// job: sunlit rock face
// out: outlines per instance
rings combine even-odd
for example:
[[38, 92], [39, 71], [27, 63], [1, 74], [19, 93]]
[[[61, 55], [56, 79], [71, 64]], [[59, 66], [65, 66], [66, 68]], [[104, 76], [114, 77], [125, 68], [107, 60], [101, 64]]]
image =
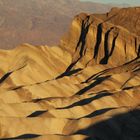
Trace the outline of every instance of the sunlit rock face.
[[[10, 139], [57, 140], [136, 140], [140, 139], [139, 133], [140, 127], [139, 119], [140, 117], [139, 103], [140, 99], [140, 57], [139, 59], [140, 45], [139, 32], [137, 33], [139, 26], [139, 8], [132, 8], [116, 9], [116, 8], [105, 14], [91, 14], [81, 13], [74, 18], [68, 33], [61, 40], [60, 45], [51, 47], [45, 46], [35, 46], [28, 44], [19, 45], [19, 46], [12, 50], [0, 50], [0, 134], [0, 139]], [[132, 30], [132, 24], [134, 28]]]
[[[96, 14], [90, 15], [83, 13], [79, 15], [77, 15], [72, 23], [72, 25], [68, 35], [61, 41], [63, 46], [70, 52], [74, 55], [75, 62], [78, 59], [84, 63], [84, 65], [88, 64], [90, 62], [98, 64], [104, 64], [119, 65], [129, 61], [135, 58], [139, 55], [139, 46], [140, 38], [138, 32], [140, 24], [139, 19], [139, 8], [132, 8], [128, 9], [112, 9], [109, 13], [105, 14]], [[135, 15], [134, 18], [131, 18], [132, 13]], [[126, 24], [128, 23], [129, 25]]]

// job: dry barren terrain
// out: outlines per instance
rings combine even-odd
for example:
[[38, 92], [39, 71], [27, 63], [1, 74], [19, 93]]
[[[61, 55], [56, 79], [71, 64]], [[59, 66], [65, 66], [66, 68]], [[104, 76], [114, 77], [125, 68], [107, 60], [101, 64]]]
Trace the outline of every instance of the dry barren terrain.
[[140, 8], [134, 8], [112, 9], [109, 13], [103, 14], [91, 14], [81, 13], [74, 18], [69, 31], [65, 37], [61, 39], [60, 45], [51, 47], [45, 46], [40, 46], [36, 47], [32, 45], [26, 44], [21, 45], [12, 50], [0, 50], [0, 134], [0, 138], [10, 140], [16, 139], [47, 140], [140, 140], [140, 109], [140, 54], [140, 38], [139, 34], [140, 24]]

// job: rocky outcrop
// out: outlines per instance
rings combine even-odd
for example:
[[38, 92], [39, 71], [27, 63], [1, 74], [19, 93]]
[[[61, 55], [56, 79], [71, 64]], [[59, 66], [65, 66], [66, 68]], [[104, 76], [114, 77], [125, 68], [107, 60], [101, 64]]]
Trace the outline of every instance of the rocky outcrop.
[[[127, 18], [127, 13], [128, 9], [123, 9], [124, 13], [126, 13], [126, 16], [125, 14], [119, 15], [116, 14], [117, 12], [114, 13], [114, 10], [111, 11], [106, 18], [103, 18], [104, 15], [88, 15], [83, 13], [75, 17], [74, 21], [73, 21], [68, 35], [61, 42], [61, 46], [63, 47], [64, 46], [66, 50], [67, 50], [72, 53], [73, 59], [73, 63], [80, 61], [84, 66], [94, 64], [108, 64], [112, 65], [117, 66], [130, 61], [135, 58], [139, 56], [140, 42], [140, 38], [138, 34], [131, 32], [132, 31], [131, 26], [135, 26], [135, 21], [131, 19], [131, 23], [130, 30], [126, 28], [124, 28], [128, 25], [121, 26], [121, 24], [124, 24], [128, 22], [126, 21], [123, 23], [119, 22], [115, 24], [114, 23], [116, 19], [117, 21], [116, 17], [119, 17], [118, 20]], [[137, 12], [139, 8], [136, 8], [136, 15], [135, 20], [139, 20], [139, 16], [138, 16]], [[136, 26], [140, 27], [139, 23], [137, 23], [138, 25]], [[130, 13], [133, 8], [131, 9], [130, 7]]]

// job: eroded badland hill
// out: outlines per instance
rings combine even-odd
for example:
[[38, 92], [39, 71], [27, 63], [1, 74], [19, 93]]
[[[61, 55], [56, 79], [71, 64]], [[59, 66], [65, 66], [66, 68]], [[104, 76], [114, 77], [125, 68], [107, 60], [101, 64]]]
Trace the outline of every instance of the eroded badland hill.
[[69, 31], [66, 36], [61, 39], [60, 45], [51, 47], [45, 46], [39, 46], [37, 47], [27, 44], [22, 45], [12, 50], [0, 50], [0, 136], [1, 139], [16, 139], [53, 140], [140, 140], [140, 121], [140, 111], [139, 109], [140, 101], [140, 37], [139, 33], [140, 27], [140, 7], [135, 8], [122, 8], [124, 9], [113, 8], [109, 13], [103, 14], [91, 14], [81, 13], [74, 18]]

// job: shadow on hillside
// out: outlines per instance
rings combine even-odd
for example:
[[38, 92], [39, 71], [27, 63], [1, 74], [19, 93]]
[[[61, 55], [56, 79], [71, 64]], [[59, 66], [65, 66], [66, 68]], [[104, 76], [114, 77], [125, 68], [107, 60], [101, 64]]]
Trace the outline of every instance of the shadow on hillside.
[[112, 76], [109, 75], [107, 76], [105, 76], [96, 78], [94, 82], [87, 86], [82, 89], [75, 94], [76, 95], [81, 95], [88, 91], [94, 87], [100, 84], [104, 81], [110, 78]]
[[12, 73], [13, 72], [10, 72], [6, 73], [2, 78], [1, 76], [0, 83], [0, 84], [4, 82]]
[[70, 76], [75, 74], [81, 71], [83, 69], [80, 68], [72, 70], [70, 69], [76, 64], [71, 64], [64, 73], [61, 74], [57, 77], [55, 78], [58, 79], [63, 78], [65, 76]]
[[103, 33], [102, 28], [102, 23], [100, 23], [97, 28], [97, 35], [95, 47], [94, 52], [94, 59], [96, 59], [98, 54], [99, 49], [102, 39], [102, 31]]
[[101, 115], [105, 113], [114, 109], [117, 109], [115, 108], [102, 108], [104, 109], [100, 109], [93, 112], [83, 117], [82, 117], [78, 119], [87, 118], [91, 118], [96, 116]]
[[40, 111], [36, 111], [26, 117], [37, 117], [47, 112], [48, 111], [42, 111], [44, 110]]
[[76, 132], [75, 134], [82, 134], [90, 137], [84, 140], [140, 140], [140, 111], [139, 109], [135, 109], [130, 111], [129, 112], [120, 114], [112, 117], [108, 119], [97, 123], [92, 125], [85, 129], [82, 129]]
[[113, 27], [105, 33], [104, 47], [104, 51], [105, 49], [104, 53], [104, 57], [100, 62], [100, 64], [107, 64], [109, 59], [112, 55], [114, 51], [116, 43], [116, 40], [118, 36], [118, 33], [113, 39], [112, 44], [110, 52], [109, 51], [109, 42], [108, 44], [109, 40], [109, 35], [112, 30], [113, 29], [115, 29]]
[[111, 96], [112, 94], [106, 91], [102, 91], [98, 93], [96, 93], [98, 94], [94, 96], [89, 98], [83, 99], [68, 106], [61, 108], [56, 108], [59, 109], [68, 109], [78, 106], [83, 106], [90, 103], [95, 100], [97, 100], [106, 96]]
[[11, 138], [4, 138], [0, 139], [1, 140], [16, 140], [27, 139], [32, 138], [30, 139], [40, 137], [40, 135], [34, 134], [25, 134], [17, 137]]
[[79, 54], [80, 56], [80, 60], [85, 53], [86, 49], [85, 47], [87, 34], [88, 34], [89, 28], [92, 23], [93, 22], [89, 23], [90, 17], [91, 16], [87, 16], [87, 18], [85, 22], [84, 20], [82, 21], [81, 30], [80, 37], [78, 42], [76, 46], [76, 52], [79, 47], [80, 47], [79, 51], [80, 50]]

